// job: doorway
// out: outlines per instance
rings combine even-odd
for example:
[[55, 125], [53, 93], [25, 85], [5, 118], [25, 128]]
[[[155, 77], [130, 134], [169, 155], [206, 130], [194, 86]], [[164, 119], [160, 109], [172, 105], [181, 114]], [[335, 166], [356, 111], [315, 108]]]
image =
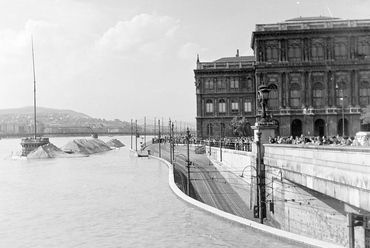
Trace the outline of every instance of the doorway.
[[325, 135], [325, 121], [322, 119], [317, 119], [314, 124], [314, 136], [319, 136], [321, 137]]

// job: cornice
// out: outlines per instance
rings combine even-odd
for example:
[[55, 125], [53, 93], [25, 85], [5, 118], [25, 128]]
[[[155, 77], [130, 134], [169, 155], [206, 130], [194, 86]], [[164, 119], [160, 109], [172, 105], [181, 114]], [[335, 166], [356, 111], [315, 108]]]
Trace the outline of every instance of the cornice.
[[365, 33], [369, 34], [370, 32], [370, 27], [347, 27], [343, 28], [337, 28], [315, 29], [310, 29], [288, 30], [281, 30], [261, 31], [257, 31], [253, 32], [253, 35], [254, 39], [258, 39], [262, 37], [273, 36], [277, 37], [286, 36], [296, 36], [301, 37], [312, 36], [313, 34], [318, 35], [328, 36], [329, 35], [335, 35], [339, 34], [342, 36], [350, 36], [354, 33]]

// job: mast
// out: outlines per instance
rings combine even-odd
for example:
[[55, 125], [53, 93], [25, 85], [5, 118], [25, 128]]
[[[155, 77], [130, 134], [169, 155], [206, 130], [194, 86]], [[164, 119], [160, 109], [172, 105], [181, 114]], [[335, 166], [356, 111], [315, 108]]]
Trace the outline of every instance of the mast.
[[37, 138], [37, 134], [36, 119], [36, 88], [35, 71], [34, 55], [33, 40], [33, 36], [31, 35], [32, 52], [32, 58], [33, 70], [34, 86], [34, 136], [35, 140]]

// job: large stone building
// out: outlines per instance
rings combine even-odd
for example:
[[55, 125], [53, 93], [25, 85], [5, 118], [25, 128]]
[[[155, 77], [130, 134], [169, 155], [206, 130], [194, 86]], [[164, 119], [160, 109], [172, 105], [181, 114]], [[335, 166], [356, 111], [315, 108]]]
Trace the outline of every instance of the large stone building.
[[338, 18], [315, 17], [313, 18], [297, 18], [274, 24], [257, 24], [251, 40], [251, 46], [254, 51], [254, 56], [239, 56], [227, 58], [222, 58], [213, 62], [200, 62], [198, 57], [197, 67], [194, 71], [196, 84], [197, 106], [197, 125], [198, 135], [204, 138], [209, 137], [219, 137], [222, 131], [222, 136], [233, 136], [232, 128], [229, 122], [236, 116], [244, 116], [250, 124], [254, 125], [259, 106], [256, 102], [256, 90], [261, 84], [265, 84], [270, 90], [269, 99], [267, 110], [272, 119], [278, 124], [277, 134], [284, 136], [305, 134], [307, 136], [329, 136], [336, 135], [353, 136], [356, 132], [368, 128], [360, 124], [361, 109], [370, 104], [370, 20], [342, 20]]

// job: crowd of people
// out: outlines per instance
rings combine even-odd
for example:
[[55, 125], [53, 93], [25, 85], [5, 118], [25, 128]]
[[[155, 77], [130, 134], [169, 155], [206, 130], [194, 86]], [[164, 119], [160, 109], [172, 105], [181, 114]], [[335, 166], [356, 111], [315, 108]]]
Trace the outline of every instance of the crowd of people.
[[[274, 137], [270, 136], [269, 139], [269, 143], [274, 144], [282, 144], [305, 145], [320, 145], [343, 146], [370, 146], [370, 139], [366, 139], [362, 144], [354, 137], [343, 137], [339, 135], [327, 137], [328, 136], [317, 136], [307, 137], [302, 134], [302, 135], [294, 137], [292, 136], [286, 137], [282, 137], [278, 136]], [[195, 136], [197, 135], [191, 135], [189, 141], [190, 144], [207, 145], [207, 146], [220, 147], [220, 141], [223, 148], [244, 151], [251, 151], [252, 147], [252, 144], [254, 140], [253, 136], [249, 137], [226, 137], [221, 139], [217, 138], [205, 139], [200, 139]], [[187, 144], [187, 139], [186, 135], [177, 134], [173, 138], [175, 144]], [[162, 136], [160, 140], [161, 143], [165, 143], [170, 142], [170, 136]], [[158, 143], [158, 138], [153, 138], [152, 143]]]
[[[285, 137], [276, 136], [275, 138], [271, 136], [269, 138], [269, 143], [274, 144], [285, 144], [306, 145], [321, 145], [344, 146], [361, 146], [361, 145], [353, 136], [351, 137], [343, 137], [339, 135], [329, 137], [325, 136], [318, 136], [306, 137], [302, 134], [301, 136], [297, 136], [294, 138], [293, 136]], [[370, 141], [367, 140], [364, 145], [365, 146], [370, 146]]]

